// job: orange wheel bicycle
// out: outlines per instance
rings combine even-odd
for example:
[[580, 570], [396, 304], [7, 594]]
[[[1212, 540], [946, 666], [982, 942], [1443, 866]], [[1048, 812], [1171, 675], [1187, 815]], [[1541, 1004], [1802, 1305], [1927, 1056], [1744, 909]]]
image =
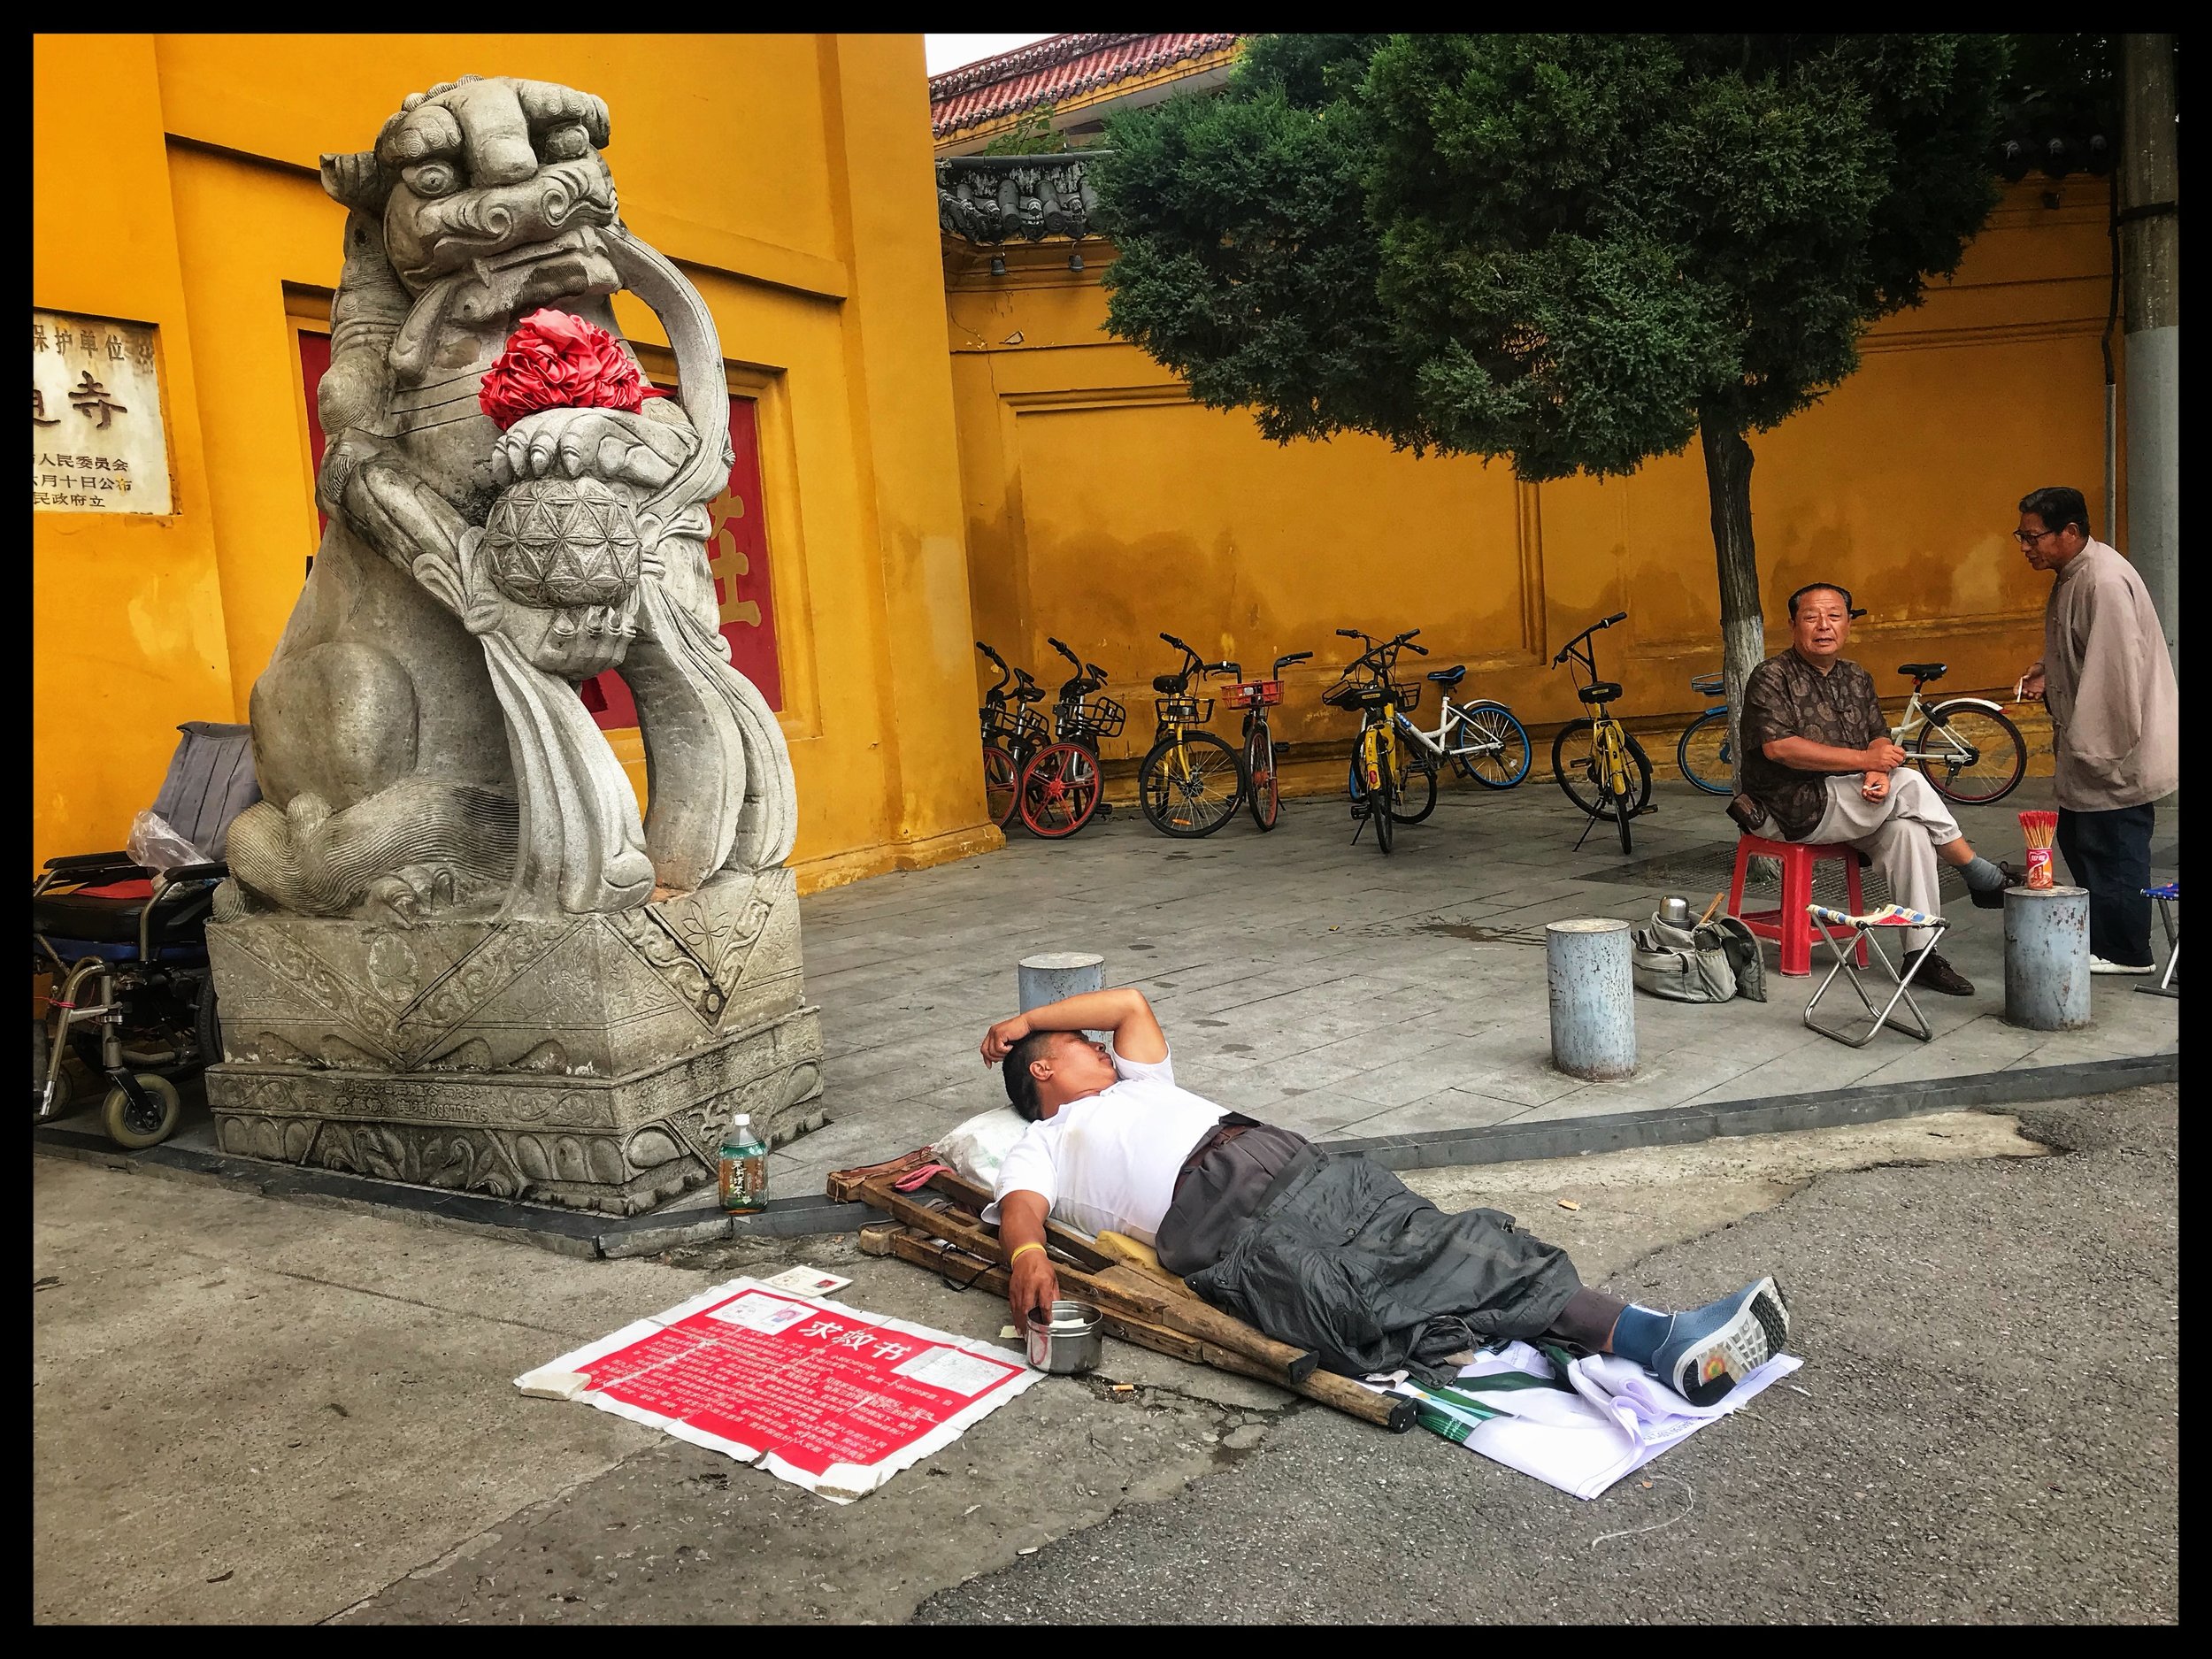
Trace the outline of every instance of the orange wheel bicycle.
[[1272, 830], [1279, 818], [1279, 793], [1273, 744], [1266, 719], [1260, 716], [1250, 720], [1246, 736], [1245, 762], [1248, 781], [1248, 802], [1254, 821], [1262, 831]]
[[1003, 831], [1016, 817], [1018, 803], [1018, 769], [1012, 753], [1002, 744], [987, 744], [982, 750], [987, 810], [993, 824]]
[[1046, 839], [1064, 838], [1081, 829], [1095, 813], [1102, 791], [1098, 757], [1079, 743], [1059, 741], [1042, 747], [1022, 771], [1018, 793], [1018, 810], [1024, 825], [1034, 834]]

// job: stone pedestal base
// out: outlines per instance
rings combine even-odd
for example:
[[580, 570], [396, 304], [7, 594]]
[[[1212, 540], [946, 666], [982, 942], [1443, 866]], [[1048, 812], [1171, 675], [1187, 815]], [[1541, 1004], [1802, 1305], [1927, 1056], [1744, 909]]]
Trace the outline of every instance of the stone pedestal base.
[[220, 1145], [227, 1152], [449, 1188], [629, 1216], [713, 1179], [721, 1131], [741, 1109], [772, 1145], [819, 1125], [821, 1042], [816, 1010], [803, 1002], [796, 895], [787, 870], [724, 878], [690, 896], [613, 915], [403, 926], [277, 915], [250, 915], [208, 929], [226, 1054], [206, 1079]]

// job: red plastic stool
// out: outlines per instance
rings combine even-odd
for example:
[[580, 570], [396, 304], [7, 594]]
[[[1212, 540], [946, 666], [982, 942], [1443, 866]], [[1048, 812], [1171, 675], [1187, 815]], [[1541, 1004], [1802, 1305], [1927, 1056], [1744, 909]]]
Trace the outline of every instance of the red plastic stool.
[[[1861, 872], [1856, 849], [1846, 845], [1795, 842], [1773, 840], [1746, 833], [1739, 839], [1728, 903], [1729, 913], [1739, 918], [1755, 936], [1778, 942], [1780, 972], [1786, 977], [1810, 974], [1812, 952], [1817, 935], [1806, 908], [1812, 902], [1813, 878], [1816, 860], [1838, 860], [1844, 865], [1848, 899], [1846, 908], [1854, 914], [1862, 910]], [[1746, 915], [1741, 907], [1748, 860], [1756, 856], [1775, 856], [1782, 865], [1780, 908]], [[1866, 947], [1863, 938], [1854, 950], [1858, 966], [1867, 966]]]

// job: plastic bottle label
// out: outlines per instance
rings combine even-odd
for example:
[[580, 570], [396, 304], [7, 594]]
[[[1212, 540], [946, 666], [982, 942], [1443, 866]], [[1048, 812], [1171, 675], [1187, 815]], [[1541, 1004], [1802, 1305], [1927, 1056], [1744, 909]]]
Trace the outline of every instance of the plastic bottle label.
[[766, 1196], [766, 1158], [764, 1153], [738, 1156], [724, 1151], [718, 1161], [718, 1192], [720, 1206], [726, 1211], [749, 1212], [764, 1209]]

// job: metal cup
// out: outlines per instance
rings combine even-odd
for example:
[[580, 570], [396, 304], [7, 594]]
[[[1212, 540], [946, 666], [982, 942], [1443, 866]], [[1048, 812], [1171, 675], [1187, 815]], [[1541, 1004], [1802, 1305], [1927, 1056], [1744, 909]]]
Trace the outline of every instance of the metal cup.
[[1062, 1299], [1054, 1302], [1048, 1310], [1032, 1310], [1025, 1321], [1027, 1362], [1033, 1368], [1051, 1374], [1075, 1375], [1094, 1370], [1103, 1356], [1099, 1310], [1087, 1303]]

